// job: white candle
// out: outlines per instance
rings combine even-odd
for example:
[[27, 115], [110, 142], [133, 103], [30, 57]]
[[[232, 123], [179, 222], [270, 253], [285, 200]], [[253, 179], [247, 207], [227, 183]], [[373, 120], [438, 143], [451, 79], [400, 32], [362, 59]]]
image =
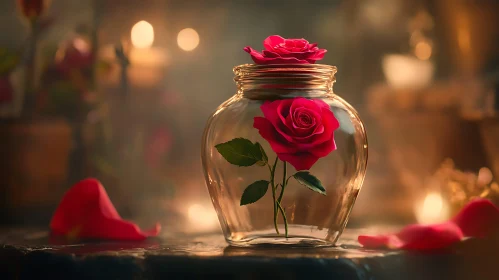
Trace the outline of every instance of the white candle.
[[429, 86], [432, 81], [434, 73], [434, 66], [432, 62], [428, 60], [422, 60], [412, 56], [406, 55], [391, 54], [384, 57], [383, 60], [383, 71], [387, 80], [389, 85], [397, 89], [420, 89]]
[[420, 224], [429, 224], [443, 222], [447, 220], [449, 215], [449, 211], [448, 206], [444, 200], [440, 193], [433, 192], [427, 194], [422, 202], [421, 202], [416, 205], [415, 212], [417, 220]]
[[[131, 48], [127, 53], [130, 64], [128, 68], [128, 76], [130, 84], [132, 88], [150, 88], [159, 87], [165, 75], [166, 68], [168, 61], [168, 54], [165, 48], [152, 47], [154, 40], [154, 30], [151, 24], [145, 21], [140, 21], [132, 27], [131, 34]], [[110, 61], [118, 67], [115, 55], [115, 46], [107, 45], [100, 50], [99, 54], [102, 59]], [[114, 71], [106, 81], [113, 85], [119, 84], [120, 75], [118, 71]]]

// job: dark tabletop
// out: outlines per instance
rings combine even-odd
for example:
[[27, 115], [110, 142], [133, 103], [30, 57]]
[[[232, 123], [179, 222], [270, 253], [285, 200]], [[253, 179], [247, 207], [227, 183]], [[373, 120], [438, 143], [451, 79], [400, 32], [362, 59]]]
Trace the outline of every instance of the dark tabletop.
[[406, 252], [382, 250], [367, 250], [360, 247], [356, 241], [359, 232], [366, 233], [370, 230], [346, 230], [336, 248], [291, 248], [287, 247], [239, 248], [227, 246], [221, 234], [209, 234], [193, 236], [178, 235], [153, 238], [140, 242], [114, 242], [92, 241], [68, 242], [59, 238], [51, 237], [47, 231], [30, 229], [2, 229], [0, 233], [0, 279], [208, 279], [377, 279], [499, 279], [499, 249], [498, 242], [491, 240], [467, 240], [452, 248], [430, 252]]

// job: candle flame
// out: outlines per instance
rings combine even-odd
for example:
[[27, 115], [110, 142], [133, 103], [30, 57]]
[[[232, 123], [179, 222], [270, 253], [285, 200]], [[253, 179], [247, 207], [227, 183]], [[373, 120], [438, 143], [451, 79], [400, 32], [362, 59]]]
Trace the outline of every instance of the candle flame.
[[447, 217], [447, 210], [444, 201], [442, 197], [439, 193], [430, 193], [426, 195], [426, 196], [420, 208], [416, 212], [416, 216], [419, 223], [424, 224], [435, 223], [444, 221]]
[[131, 32], [131, 41], [133, 46], [137, 48], [147, 48], [151, 47], [154, 41], [154, 30], [152, 25], [146, 21], [143, 20], [138, 22], [132, 27]]

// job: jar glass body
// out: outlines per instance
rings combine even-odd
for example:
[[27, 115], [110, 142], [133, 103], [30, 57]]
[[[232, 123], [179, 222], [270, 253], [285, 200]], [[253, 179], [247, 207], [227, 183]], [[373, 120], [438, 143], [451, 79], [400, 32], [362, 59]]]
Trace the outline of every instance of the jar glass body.
[[[244, 65], [234, 68], [239, 91], [219, 107], [208, 120], [202, 140], [202, 159], [207, 185], [224, 234], [228, 243], [235, 246], [249, 246], [267, 244], [292, 244], [300, 246], [327, 246], [334, 245], [346, 225], [350, 213], [363, 182], [367, 163], [367, 139], [364, 127], [356, 111], [346, 102], [331, 91], [336, 68], [329, 66], [298, 66], [292, 69], [269, 71], [272, 67], [263, 67]], [[274, 166], [277, 156], [268, 140], [263, 138], [258, 129], [254, 128], [255, 117], [263, 117], [262, 104], [279, 100], [294, 100], [298, 98], [303, 98], [325, 104], [339, 122], [339, 126], [334, 132], [335, 150], [317, 160], [308, 171], [321, 181], [326, 194], [320, 194], [306, 187], [293, 177], [298, 171], [291, 163], [286, 165], [281, 161]], [[236, 138], [243, 138], [255, 143], [260, 143], [268, 158], [267, 167], [257, 164], [250, 166], [239, 166], [229, 163], [215, 146]], [[254, 203], [240, 206], [242, 195], [248, 186], [257, 180], [268, 180], [273, 166], [275, 176], [276, 198], [272, 194], [272, 183], [264, 196]], [[282, 215], [277, 215], [276, 221], [274, 203], [286, 179], [286, 189], [279, 204], [287, 217], [285, 225]]]

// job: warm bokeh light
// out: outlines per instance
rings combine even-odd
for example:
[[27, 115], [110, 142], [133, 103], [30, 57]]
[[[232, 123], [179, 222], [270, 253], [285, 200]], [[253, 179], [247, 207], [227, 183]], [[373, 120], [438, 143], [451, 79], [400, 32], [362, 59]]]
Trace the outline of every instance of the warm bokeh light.
[[218, 219], [216, 214], [214, 210], [210, 207], [206, 207], [202, 205], [198, 204], [193, 204], [189, 206], [187, 213], [189, 220], [192, 226], [197, 231], [212, 231], [218, 228]]
[[428, 60], [431, 56], [432, 52], [432, 48], [430, 44], [428, 42], [424, 41], [421, 41], [417, 43], [414, 50], [416, 57], [417, 57], [422, 60]]
[[134, 47], [141, 48], [147, 48], [151, 46], [153, 44], [154, 40], [154, 30], [152, 25], [146, 21], [139, 21], [132, 27], [131, 32], [131, 40]]
[[429, 86], [433, 78], [434, 70], [434, 65], [428, 60], [422, 60], [414, 56], [393, 54], [392, 55], [388, 55], [383, 58], [383, 71], [389, 85], [394, 88], [399, 89], [420, 89]]
[[441, 194], [437, 193], [430, 193], [426, 195], [426, 196], [422, 204], [416, 210], [416, 217], [419, 223], [423, 224], [427, 224], [441, 222], [447, 220], [447, 208]]
[[187, 51], [191, 51], [195, 49], [199, 44], [200, 39], [198, 34], [195, 29], [189, 28], [185, 28], [178, 33], [177, 37], [177, 41], [178, 45], [182, 50]]

